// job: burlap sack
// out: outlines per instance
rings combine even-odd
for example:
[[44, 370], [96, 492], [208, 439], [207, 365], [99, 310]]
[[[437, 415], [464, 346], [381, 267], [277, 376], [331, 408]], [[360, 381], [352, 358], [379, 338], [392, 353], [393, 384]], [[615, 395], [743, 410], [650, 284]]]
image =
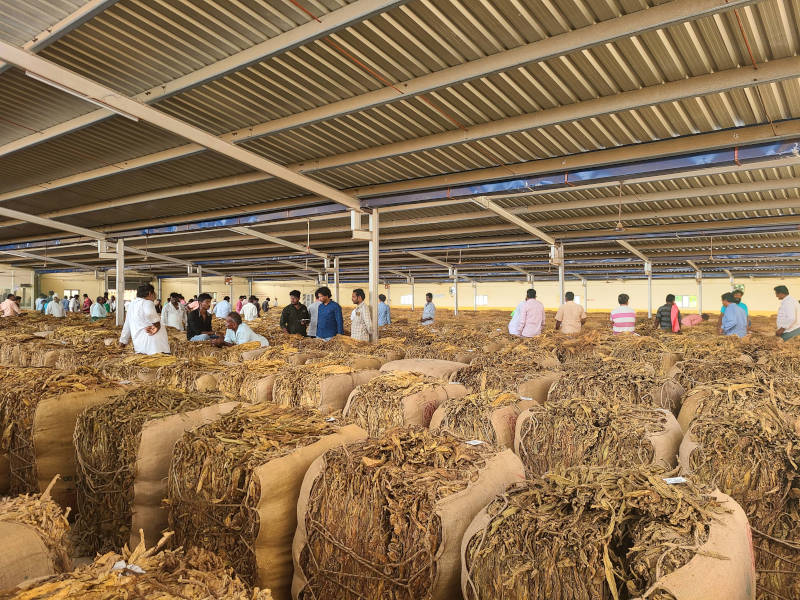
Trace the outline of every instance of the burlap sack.
[[77, 392], [53, 396], [41, 400], [36, 409], [33, 426], [33, 439], [35, 458], [35, 474], [38, 484], [37, 492], [43, 492], [56, 475], [60, 475], [51, 490], [50, 497], [63, 508], [70, 507], [75, 511], [76, 505], [76, 468], [73, 435], [78, 415], [87, 408], [108, 402], [115, 395], [120, 393], [120, 387], [96, 388], [87, 392]]
[[756, 580], [751, 532], [747, 518], [743, 510], [733, 499], [715, 490], [714, 496], [729, 511], [722, 514], [711, 523], [707, 540], [686, 565], [660, 578], [654, 585], [655, 590], [662, 590], [678, 600], [706, 600], [718, 598], [728, 600], [755, 600]]
[[355, 371], [368, 370], [378, 370], [386, 361], [378, 357], [366, 356], [354, 358], [349, 364]]
[[679, 361], [683, 360], [683, 354], [674, 352], [663, 352], [662, 357], [660, 368], [660, 373], [665, 376], [667, 376], [671, 373], [673, 368]]
[[326, 354], [325, 352], [317, 351], [306, 351], [289, 355], [286, 359], [288, 364], [296, 366], [299, 365], [303, 365], [309, 360], [315, 358], [323, 358]]
[[521, 401], [519, 405], [522, 409], [527, 409], [533, 404], [544, 404], [547, 400], [549, 391], [552, 386], [564, 373], [559, 372], [550, 372], [529, 380], [519, 385], [518, 392]]
[[466, 364], [470, 364], [473, 359], [479, 355], [474, 351], [463, 351], [455, 354], [453, 358], [455, 362], [461, 362]]
[[[513, 449], [515, 436], [516, 421], [522, 410], [518, 404], [499, 407], [492, 412], [489, 418], [490, 423], [495, 433], [497, 441], [496, 447], [500, 449]], [[434, 432], [440, 431], [445, 415], [444, 407], [438, 407], [431, 418], [429, 428]], [[465, 395], [469, 392], [465, 390]]]
[[460, 369], [469, 365], [459, 362], [435, 359], [404, 359], [385, 363], [380, 369], [382, 371], [406, 371], [445, 380], [448, 380], [451, 374]]
[[161, 537], [161, 532], [168, 527], [168, 511], [162, 507], [162, 502], [167, 496], [167, 477], [173, 449], [177, 441], [186, 430], [205, 424], [228, 412], [238, 405], [238, 402], [225, 402], [147, 422], [142, 429], [135, 467], [134, 495], [132, 505], [130, 547], [135, 547], [139, 540], [139, 529], [143, 530], [147, 547], [154, 546]]
[[[508, 485], [525, 479], [522, 463], [519, 458], [509, 450], [504, 450], [488, 459], [478, 478], [463, 490], [444, 498], [437, 503], [435, 511], [441, 525], [441, 541], [435, 558], [436, 566], [429, 598], [433, 600], [452, 600], [460, 597], [460, 551], [462, 536], [475, 515], [497, 495], [502, 493]], [[298, 560], [306, 544], [307, 536], [305, 517], [312, 487], [325, 467], [325, 454], [314, 461], [308, 470], [302, 484], [297, 506], [297, 527], [292, 548], [294, 564], [294, 576], [292, 582], [292, 598], [296, 600], [308, 582]]]
[[680, 411], [677, 418], [679, 424], [684, 433], [688, 431], [691, 422], [696, 416], [699, 405], [710, 398], [713, 394], [712, 390], [700, 388], [689, 391], [686, 395], [682, 403]]
[[33, 527], [14, 522], [0, 522], [0, 539], [4, 545], [0, 554], [0, 590], [9, 590], [28, 580], [52, 575], [56, 573], [56, 569], [47, 547]]
[[[344, 409], [350, 394], [356, 387], [379, 375], [381, 371], [373, 370], [365, 370], [349, 373], [329, 375], [320, 381], [317, 389], [310, 392], [313, 399], [313, 406], [323, 414], [330, 414]], [[273, 398], [278, 398], [275, 394], [273, 384]], [[279, 402], [282, 406], [287, 404]]]
[[270, 589], [274, 600], [288, 600], [291, 596], [293, 568], [292, 561], [292, 544], [297, 524], [297, 505], [304, 477], [308, 469], [315, 460], [331, 448], [366, 438], [366, 431], [354, 425], [348, 425], [341, 428], [338, 433], [324, 437], [314, 444], [296, 449], [289, 454], [259, 466], [254, 471], [254, 476], [259, 480], [261, 496], [255, 508], [259, 518], [259, 530], [254, 546], [257, 564], [257, 587]]
[[684, 387], [676, 380], [672, 378], [667, 378], [661, 383], [655, 386], [651, 393], [653, 404], [655, 406], [669, 410], [675, 416], [679, 415], [685, 393]]
[[219, 387], [219, 384], [216, 376], [211, 374], [205, 374], [198, 377], [195, 381], [194, 386], [197, 391], [202, 393], [218, 391]]
[[267, 345], [253, 350], [242, 352], [241, 356], [241, 360], [244, 362], [254, 360], [258, 358], [270, 349]]

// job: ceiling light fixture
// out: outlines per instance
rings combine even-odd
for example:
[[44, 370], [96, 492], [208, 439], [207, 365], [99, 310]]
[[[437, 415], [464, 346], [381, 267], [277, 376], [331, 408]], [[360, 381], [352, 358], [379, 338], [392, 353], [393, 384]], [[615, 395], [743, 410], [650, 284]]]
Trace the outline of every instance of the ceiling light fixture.
[[60, 84], [50, 80], [35, 73], [29, 71], [25, 71], [25, 75], [33, 79], [85, 101], [112, 112], [135, 122], [139, 122], [139, 118], [135, 116], [110, 106], [102, 101], [94, 99]]

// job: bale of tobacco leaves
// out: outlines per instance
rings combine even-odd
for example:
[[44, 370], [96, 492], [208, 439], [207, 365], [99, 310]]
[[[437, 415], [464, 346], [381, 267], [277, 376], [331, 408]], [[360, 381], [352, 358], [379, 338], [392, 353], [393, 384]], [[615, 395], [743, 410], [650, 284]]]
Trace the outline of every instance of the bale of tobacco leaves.
[[575, 467], [512, 486], [477, 515], [465, 533], [462, 544], [462, 589], [465, 600], [506, 600], [529, 598], [690, 600], [701, 599], [751, 600], [754, 578], [747, 520], [741, 508], [729, 497], [688, 481], [669, 484], [662, 472], [641, 468]]
[[210, 356], [198, 357], [190, 359], [178, 359], [169, 355], [157, 355], [151, 356], [136, 354], [120, 360], [103, 361], [101, 369], [110, 376], [120, 380], [149, 383], [156, 382], [169, 386], [190, 391], [212, 391], [217, 388], [217, 377], [231, 367], [219, 362], [218, 357]]
[[[72, 428], [77, 413], [84, 408], [104, 401], [117, 390], [115, 384], [93, 369], [82, 368], [71, 374], [44, 368], [6, 368], [0, 374], [0, 455], [7, 456], [7, 474], [6, 486], [0, 478], [0, 491], [4, 488], [11, 494], [35, 493], [43, 490], [57, 473], [62, 476], [52, 493], [53, 498], [64, 506], [74, 506], [74, 480], [75, 470], [72, 452]], [[70, 416], [70, 408], [78, 412]]]
[[219, 391], [223, 393], [250, 403], [264, 403], [273, 401], [272, 395], [275, 378], [279, 372], [287, 366], [286, 360], [278, 358], [262, 358], [233, 366], [228, 366], [222, 371], [214, 374]]
[[303, 406], [313, 408], [324, 414], [329, 414], [343, 409], [351, 392], [358, 386], [379, 375], [379, 371], [373, 370], [356, 371], [350, 366], [334, 364], [318, 364], [289, 366], [275, 375], [272, 396], [273, 402], [283, 406]]
[[430, 428], [432, 433], [448, 432], [465, 441], [480, 440], [496, 448], [513, 448], [516, 423], [518, 417], [522, 410], [520, 397], [516, 394], [508, 392], [485, 391], [471, 394], [462, 397], [445, 399], [438, 407], [430, 420]]
[[549, 349], [538, 350], [534, 347], [524, 343], [507, 347], [499, 352], [480, 354], [471, 361], [468, 366], [459, 369], [451, 375], [451, 381], [463, 384], [476, 393], [483, 389], [518, 390], [521, 385], [538, 378], [548, 375], [561, 366], [555, 354]]
[[400, 360], [390, 361], [380, 367], [381, 372], [401, 371], [414, 373], [448, 381], [453, 373], [467, 366], [465, 363], [446, 360], [430, 359], [404, 359]]
[[147, 540], [157, 540], [167, 523], [167, 511], [160, 505], [167, 494], [166, 479], [174, 445], [187, 429], [206, 423], [229, 411], [238, 404], [217, 393], [188, 393], [158, 385], [133, 388], [108, 403], [87, 409], [78, 418], [74, 433], [74, 441], [77, 463], [78, 518], [75, 527], [81, 550], [91, 553], [119, 549], [130, 539], [137, 539], [131, 533], [143, 528]]
[[444, 383], [440, 380], [404, 371], [394, 371], [382, 374], [357, 387], [351, 393], [344, 409], [343, 415], [365, 430], [372, 437], [380, 437], [389, 429], [406, 425], [416, 425], [428, 427], [435, 411], [440, 404], [448, 400], [462, 397], [468, 392], [464, 386]]
[[9, 497], [0, 500], [0, 538], [3, 544], [3, 551], [0, 555], [0, 590], [10, 589], [27, 580], [67, 571], [72, 568], [71, 547], [68, 537], [70, 528], [67, 520], [68, 510], [65, 514], [50, 497], [50, 492], [55, 480], [40, 494]]
[[0, 594], [0, 600], [58, 600], [72, 598], [83, 600], [132, 600], [137, 599], [172, 600], [200, 599], [207, 600], [272, 600], [269, 590], [252, 589], [231, 574], [229, 569], [219, 557], [204, 549], [199, 548], [163, 550], [167, 535], [156, 546], [146, 549], [143, 536], [131, 552], [126, 545], [120, 553], [109, 552], [96, 558], [93, 562], [67, 573], [40, 580], [16, 590]]
[[752, 358], [745, 354], [727, 355], [723, 354], [703, 359], [688, 358], [676, 363], [670, 374], [688, 390], [700, 385], [722, 380], [727, 380], [746, 377], [753, 373], [763, 376], [767, 374], [765, 370], [754, 362]]
[[714, 485], [741, 504], [751, 522], [758, 580], [757, 598], [800, 598], [800, 494], [796, 491], [800, 485], [800, 439], [793, 420], [768, 399], [741, 405], [732, 410], [714, 414], [700, 414], [694, 418], [681, 446], [680, 453], [681, 472], [692, 479]]
[[534, 478], [554, 469], [582, 465], [630, 467], [644, 465], [654, 465], [671, 470], [677, 463], [677, 456], [683, 433], [674, 416], [668, 410], [647, 406], [578, 397], [564, 400], [554, 400], [542, 405], [534, 405], [517, 417], [514, 446], [526, 469], [526, 476]]
[[776, 388], [771, 382], [761, 380], [752, 373], [747, 376], [728, 379], [699, 385], [687, 392], [677, 419], [685, 434], [695, 416], [702, 415], [727, 414], [738, 409], [743, 406], [748, 406], [762, 402], [768, 398], [773, 397], [778, 405], [789, 412], [797, 409], [791, 406], [793, 397], [787, 397], [784, 391]]
[[677, 415], [681, 406], [684, 389], [676, 380], [658, 375], [656, 367], [648, 363], [632, 363], [611, 357], [598, 358], [590, 357], [572, 363], [562, 376], [551, 387], [548, 394], [548, 401], [561, 400], [579, 397], [590, 399], [605, 398], [621, 402], [654, 406], [666, 409]]
[[290, 599], [292, 572], [291, 546], [296, 526], [298, 496], [305, 473], [313, 461], [327, 450], [366, 437], [366, 432], [354, 425], [340, 426], [335, 419], [324, 417], [311, 408], [264, 405], [242, 405], [214, 422], [186, 432], [175, 447], [169, 477], [170, 528], [174, 530], [176, 543], [185, 547], [198, 546], [213, 551], [234, 568], [235, 574], [248, 584], [269, 588], [277, 599]]
[[298, 505], [298, 526], [293, 548], [295, 570], [292, 591], [295, 599], [328, 598], [347, 600], [378, 598], [389, 600], [443, 600], [459, 597], [459, 546], [465, 529], [474, 515], [509, 484], [522, 479], [522, 467], [517, 457], [509, 450], [498, 452], [486, 444], [470, 445], [449, 434], [434, 435], [424, 428], [410, 427], [391, 430], [379, 439], [370, 439], [329, 451], [314, 462], [306, 474]]

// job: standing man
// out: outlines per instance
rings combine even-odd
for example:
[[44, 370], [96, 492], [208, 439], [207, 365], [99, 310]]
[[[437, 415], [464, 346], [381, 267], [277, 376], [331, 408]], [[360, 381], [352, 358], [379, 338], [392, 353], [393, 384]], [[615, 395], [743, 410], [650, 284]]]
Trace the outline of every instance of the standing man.
[[618, 300], [619, 306], [615, 309], [611, 311], [610, 318], [612, 325], [612, 334], [631, 333], [635, 332], [635, 324], [636, 318], [635, 311], [628, 306], [629, 300], [629, 296], [623, 293], [618, 296]]
[[96, 298], [96, 302], [91, 306], [90, 311], [90, 316], [92, 323], [100, 319], [107, 317], [107, 313], [104, 305], [105, 298], [101, 296]]
[[7, 295], [7, 298], [0, 305], [0, 312], [2, 313], [2, 317], [11, 317], [19, 315], [21, 311], [16, 301], [16, 296], [12, 293]]
[[43, 312], [44, 310], [44, 303], [46, 299], [46, 298], [45, 294], [41, 293], [37, 298], [35, 302], [35, 310], [38, 312]]
[[655, 327], [659, 328], [663, 331], [675, 333], [680, 333], [681, 327], [681, 317], [680, 312], [675, 302], [675, 296], [669, 293], [666, 297], [666, 303], [657, 310], [654, 320]]
[[190, 341], [209, 341], [214, 333], [212, 329], [212, 317], [209, 311], [212, 298], [208, 293], [201, 293], [198, 298], [198, 307], [187, 314], [187, 339]]
[[307, 335], [310, 337], [316, 337], [318, 318], [318, 310], [321, 302], [317, 293], [315, 292], [314, 296], [315, 298], [314, 302], [308, 307], [310, 317], [310, 321], [307, 330]]
[[378, 310], [378, 326], [382, 326], [391, 324], [390, 308], [386, 301], [386, 296], [383, 294], [379, 294], [378, 299], [379, 299]]
[[421, 323], [426, 326], [431, 325], [434, 323], [436, 308], [432, 301], [434, 296], [429, 292], [425, 294], [426, 302], [423, 308], [421, 319]]
[[184, 307], [180, 304], [179, 299], [176, 295], [172, 294], [168, 299], [167, 303], [161, 311], [161, 323], [166, 327], [171, 327], [179, 331], [185, 331], [187, 323], [187, 313]]
[[222, 301], [218, 302], [214, 308], [214, 313], [217, 318], [224, 319], [232, 312], [231, 307], [230, 298], [229, 296], [225, 296]]
[[69, 312], [76, 313], [74, 312], [79, 312], [79, 295], [75, 295], [70, 298], [69, 307]]
[[543, 304], [536, 299], [536, 293], [535, 289], [531, 288], [526, 291], [526, 299], [519, 304], [512, 319], [515, 323], [514, 327], [509, 326], [509, 331], [514, 335], [525, 337], [532, 337], [540, 335], [542, 331], [545, 319], [545, 314]]
[[332, 293], [329, 287], [321, 287], [316, 291], [316, 295], [320, 302], [317, 312], [317, 318], [316, 337], [326, 341], [328, 341], [336, 335], [340, 335], [344, 333], [343, 326], [343, 319], [341, 306], [336, 302], [331, 299]]
[[734, 296], [730, 291], [722, 295], [722, 302], [725, 310], [722, 316], [720, 328], [720, 333], [724, 335], [735, 335], [741, 338], [747, 335], [747, 324], [748, 320], [747, 315], [744, 310], [735, 301]]
[[63, 299], [61, 301], [62, 306], [65, 312], [69, 312], [69, 309], [70, 299], [68, 295], [65, 295]]
[[241, 312], [242, 307], [246, 300], [246, 296], [242, 295], [243, 296], [240, 296], [236, 304], [236, 312], [242, 313]]
[[800, 308], [797, 301], [789, 295], [788, 287], [780, 285], [774, 288], [776, 297], [781, 301], [777, 315], [777, 329], [775, 335], [780, 337], [786, 341], [800, 334]]
[[355, 307], [351, 314], [351, 338], [356, 340], [365, 341], [371, 341], [372, 332], [372, 320], [370, 307], [365, 303], [365, 293], [363, 289], [359, 288], [352, 291], [352, 300], [355, 305]]
[[120, 345], [124, 346], [133, 341], [135, 352], [149, 355], [161, 353], [170, 354], [169, 342], [166, 331], [162, 326], [154, 307], [155, 289], [151, 284], [142, 284], [137, 289], [137, 296], [129, 305], [125, 318], [123, 329], [119, 341]]
[[49, 301], [45, 310], [45, 314], [48, 315], [59, 318], [63, 318], [65, 316], [65, 312], [63, 307], [58, 296], [54, 294], [51, 300]]
[[243, 304], [240, 312], [242, 316], [244, 321], [250, 321], [256, 319], [258, 316], [258, 309], [257, 305], [258, 301], [255, 296], [251, 296], [247, 302]]
[[559, 308], [555, 317], [555, 329], [560, 330], [566, 334], [576, 334], [580, 333], [581, 328], [588, 316], [582, 306], [574, 303], [574, 293], [570, 291], [565, 293], [565, 302]]
[[301, 294], [299, 290], [292, 290], [290, 293], [290, 304], [285, 307], [281, 313], [279, 326], [285, 333], [306, 336], [307, 332], [307, 326], [311, 319], [308, 308], [304, 304], [300, 303], [300, 298]]
[[89, 298], [88, 294], [85, 293], [83, 296], [83, 301], [81, 311], [82, 312], [88, 315], [90, 312], [90, 310], [92, 303], [91, 299]]
[[117, 307], [117, 303], [116, 296], [112, 295], [109, 302], [110, 312], [116, 312]]

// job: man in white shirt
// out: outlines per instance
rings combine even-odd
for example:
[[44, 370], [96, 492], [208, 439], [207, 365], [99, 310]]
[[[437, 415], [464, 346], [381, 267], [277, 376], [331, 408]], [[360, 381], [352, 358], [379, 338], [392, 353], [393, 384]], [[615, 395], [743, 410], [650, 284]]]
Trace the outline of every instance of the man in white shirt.
[[107, 317], [107, 313], [104, 304], [105, 298], [101, 296], [96, 298], [96, 302], [91, 305], [90, 310], [90, 317], [93, 322], [103, 318]]
[[187, 322], [187, 314], [185, 308], [181, 305], [177, 296], [171, 295], [168, 300], [161, 313], [161, 322], [166, 327], [171, 327], [180, 331], [185, 331]]
[[320, 305], [322, 304], [317, 295], [315, 295], [315, 301], [308, 306], [308, 311], [310, 316], [310, 320], [309, 324], [307, 328], [307, 335], [310, 337], [316, 337], [317, 324], [318, 320], [318, 310]]
[[70, 297], [69, 306], [69, 312], [79, 312], [80, 308], [79, 307], [79, 302], [78, 297], [77, 295]]
[[45, 312], [46, 315], [48, 315], [59, 318], [63, 318], [65, 316], [65, 312], [63, 307], [60, 301], [58, 296], [54, 294], [52, 299], [47, 305]]
[[232, 307], [230, 301], [230, 297], [226, 296], [225, 295], [224, 299], [216, 304], [213, 310], [214, 313], [217, 318], [224, 319], [232, 312]]
[[800, 307], [795, 299], [789, 295], [788, 288], [782, 284], [774, 288], [776, 296], [781, 301], [777, 315], [777, 329], [775, 335], [786, 341], [800, 334]]
[[151, 284], [142, 284], [137, 289], [137, 298], [129, 304], [122, 332], [119, 341], [120, 345], [124, 346], [133, 341], [135, 352], [149, 355], [161, 353], [170, 354], [170, 349], [166, 328], [162, 326], [154, 304], [155, 290]]
[[353, 291], [352, 296], [352, 300], [355, 305], [355, 309], [351, 312], [351, 338], [356, 340], [365, 341], [370, 341], [372, 333], [372, 320], [370, 308], [365, 302], [365, 294], [364, 290], [359, 288]]
[[424, 305], [421, 320], [422, 325], [432, 325], [434, 322], [436, 309], [432, 301], [433, 297], [432, 293], [426, 293], [426, 304]]
[[269, 346], [268, 340], [263, 336], [254, 332], [247, 324], [242, 322], [242, 316], [235, 312], [231, 312], [226, 319], [226, 333], [224, 338], [216, 338], [210, 342], [217, 347], [238, 345], [250, 342], [257, 341], [261, 344], [261, 348]]
[[241, 315], [244, 321], [250, 321], [255, 319], [258, 317], [258, 313], [257, 300], [255, 296], [251, 296], [246, 303], [242, 305]]

